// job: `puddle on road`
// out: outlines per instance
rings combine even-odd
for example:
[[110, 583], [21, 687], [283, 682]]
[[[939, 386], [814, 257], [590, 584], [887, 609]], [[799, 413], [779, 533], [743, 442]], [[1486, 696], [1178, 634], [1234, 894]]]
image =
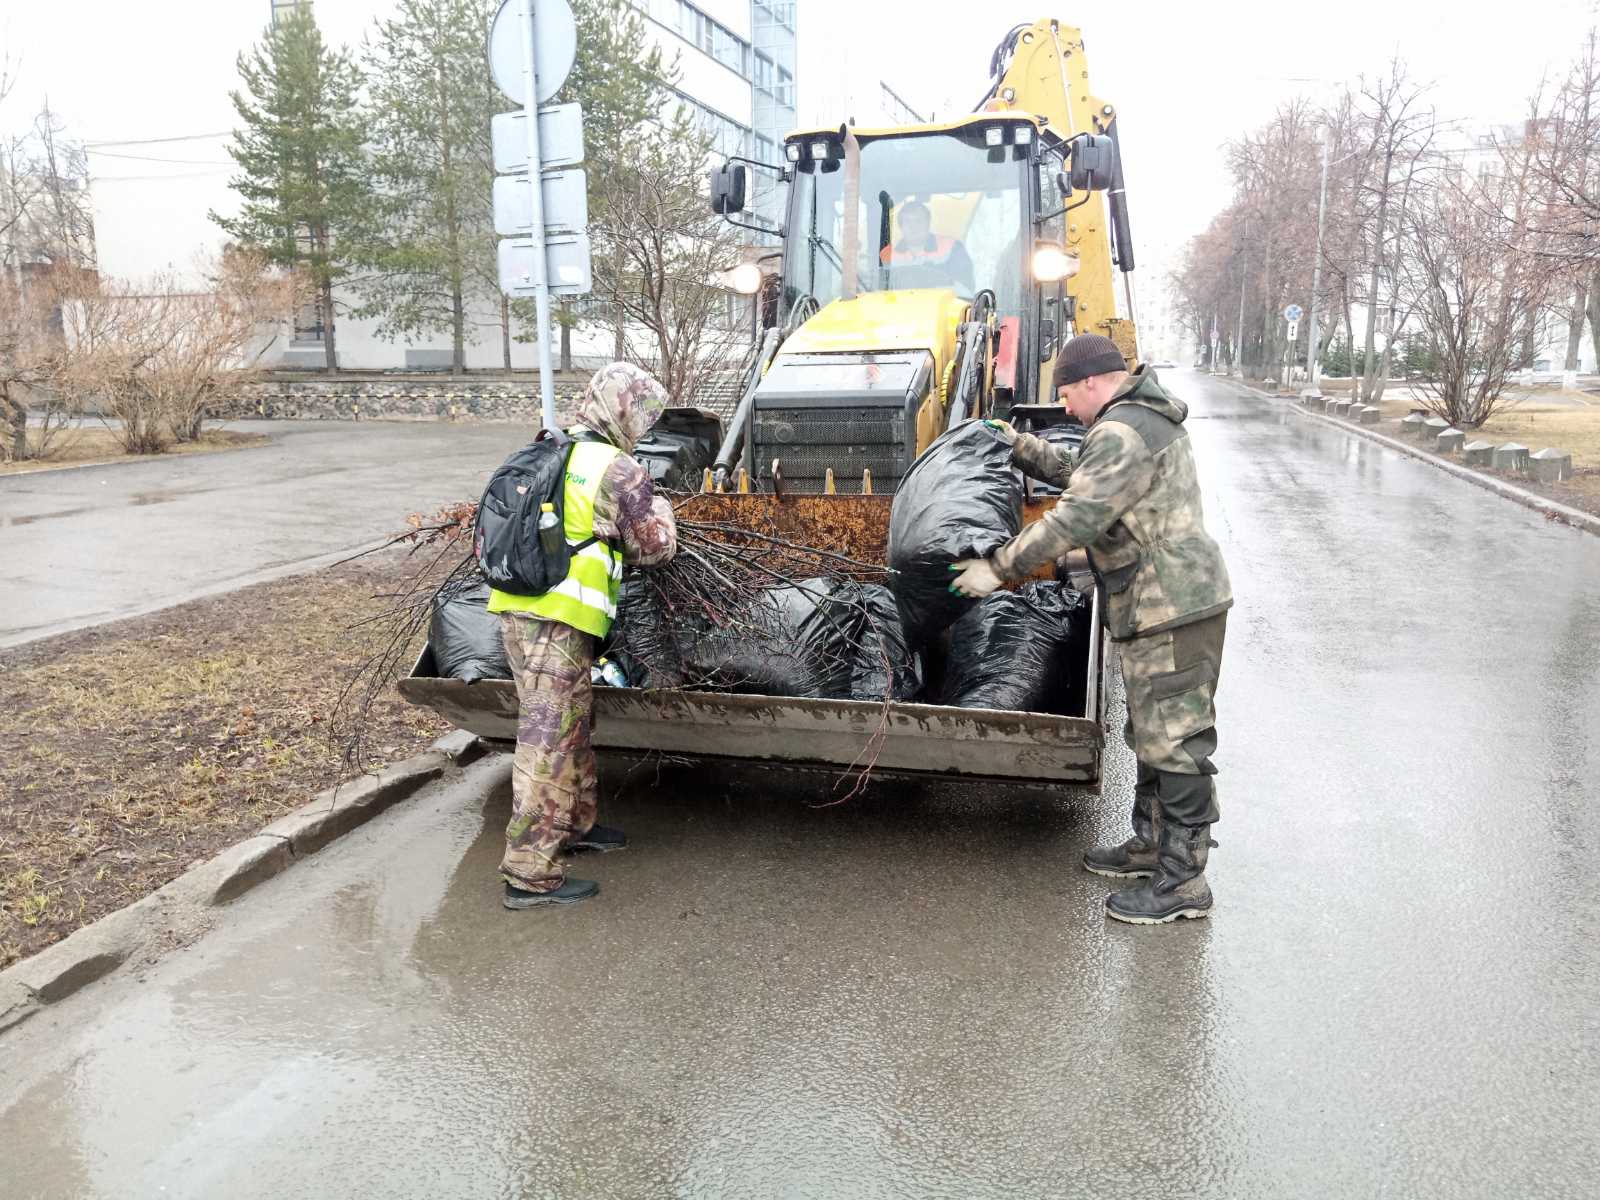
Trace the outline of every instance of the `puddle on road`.
[[0, 518], [0, 526], [17, 526], [30, 524], [40, 521], [77, 515], [92, 511], [92, 507], [86, 506], [71, 509], [54, 511], [23, 516]]

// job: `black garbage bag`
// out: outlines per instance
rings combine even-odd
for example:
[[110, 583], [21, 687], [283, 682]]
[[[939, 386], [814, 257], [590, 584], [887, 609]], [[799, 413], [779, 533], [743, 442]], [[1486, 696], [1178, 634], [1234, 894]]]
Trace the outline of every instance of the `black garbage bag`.
[[938, 703], [951, 706], [1083, 716], [1083, 681], [1079, 668], [1091, 630], [1088, 598], [1069, 586], [1055, 582], [1029, 582], [1013, 592], [998, 591], [980, 601], [953, 625]]
[[848, 595], [859, 614], [859, 628], [852, 631], [846, 649], [851, 661], [847, 698], [860, 701], [911, 700], [921, 691], [923, 680], [919, 656], [910, 649], [895, 598], [890, 589], [881, 585], [842, 583], [836, 586], [836, 594]]
[[511, 675], [502, 638], [502, 622], [499, 615], [488, 613], [489, 585], [481, 583], [435, 600], [429, 629], [438, 677], [460, 679], [470, 683], [485, 679], [510, 679]]
[[842, 672], [830, 655], [830, 642], [822, 635], [828, 621], [821, 614], [828, 595], [828, 580], [809, 580], [797, 585], [767, 590], [737, 612], [730, 614], [727, 623], [707, 629], [693, 645], [691, 657], [694, 681], [713, 690], [744, 694], [790, 697], [823, 698], [836, 692]]
[[913, 650], [927, 645], [975, 603], [950, 591], [952, 563], [966, 559], [986, 557], [1017, 534], [1022, 524], [1022, 481], [1011, 465], [1011, 448], [1005, 438], [976, 418], [962, 423], [942, 435], [921, 455], [901, 481], [893, 500], [888, 541], [889, 580], [901, 613], [903, 626]]
[[644, 579], [634, 576], [625, 581], [609, 655], [618, 662], [634, 686], [662, 688], [681, 687], [783, 697], [876, 700], [909, 698], [921, 688], [918, 661], [907, 647], [892, 594], [884, 587], [818, 577], [765, 591], [721, 622], [663, 612]]
[[674, 688], [683, 686], [688, 677], [693, 646], [700, 627], [679, 616], [675, 618], [665, 612], [646, 582], [634, 569], [625, 575], [618, 602], [618, 612], [603, 653], [621, 667], [631, 686], [642, 688]]

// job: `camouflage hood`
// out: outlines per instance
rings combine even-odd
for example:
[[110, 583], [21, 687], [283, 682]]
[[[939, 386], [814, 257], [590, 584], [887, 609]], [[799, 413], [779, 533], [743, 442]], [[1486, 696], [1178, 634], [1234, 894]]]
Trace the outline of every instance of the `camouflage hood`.
[[626, 453], [648, 434], [669, 400], [663, 387], [642, 369], [626, 362], [613, 362], [596, 372], [587, 386], [577, 412], [576, 421]]
[[1181, 424], [1186, 418], [1188, 410], [1185, 403], [1165, 392], [1153, 370], [1147, 365], [1142, 365], [1129, 376], [1097, 419], [1097, 423], [1113, 405], [1132, 403], [1151, 409], [1171, 421]]

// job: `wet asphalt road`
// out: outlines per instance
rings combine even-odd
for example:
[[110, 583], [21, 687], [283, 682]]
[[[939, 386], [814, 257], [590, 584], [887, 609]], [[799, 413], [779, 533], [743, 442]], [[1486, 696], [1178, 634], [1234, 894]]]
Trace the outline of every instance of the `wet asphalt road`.
[[0, 1038], [0, 1192], [8, 1196], [1093, 1197], [1574, 1196], [1600, 1193], [1600, 958], [1594, 862], [1600, 861], [1600, 542], [1382, 448], [1215, 382], [1180, 373], [1211, 509], [1239, 593], [1219, 692], [1223, 815], [1210, 873], [1219, 903], [1212, 920], [1152, 929], [1109, 924], [1099, 909], [1107, 885], [1074, 865], [1083, 846], [1120, 828], [1129, 787], [1127, 755], [1113, 753], [1104, 796], [885, 785], [845, 807], [813, 809], [828, 782], [795, 773], [609, 769], [604, 817], [629, 828], [632, 847], [586, 864], [605, 886], [600, 900], [558, 914], [503, 912], [493, 872], [508, 805], [504, 758], [381, 819], [239, 901], [210, 936], [133, 977], [101, 983]]
[[274, 441], [261, 448], [0, 477], [0, 648], [151, 610], [324, 564], [394, 533], [409, 512], [478, 496], [488, 475], [512, 449], [531, 438], [529, 427], [515, 424], [361, 423], [301, 421], [233, 421], [227, 429], [270, 434]]

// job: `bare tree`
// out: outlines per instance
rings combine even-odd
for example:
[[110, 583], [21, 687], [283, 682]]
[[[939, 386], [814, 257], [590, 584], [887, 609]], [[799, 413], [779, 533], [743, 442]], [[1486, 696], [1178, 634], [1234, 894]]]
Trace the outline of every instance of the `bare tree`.
[[176, 276], [162, 276], [136, 285], [104, 284], [63, 307], [65, 359], [53, 382], [65, 394], [96, 403], [128, 453], [160, 453], [174, 442], [198, 439], [209, 410], [255, 375], [260, 357], [308, 291], [300, 280], [274, 271], [256, 254], [233, 250], [208, 272], [208, 290], [187, 290]]
[[63, 406], [46, 404], [43, 424], [30, 427], [30, 411], [59, 369], [61, 344], [51, 328], [55, 299], [48, 278], [15, 280], [9, 273], [0, 277], [0, 418], [4, 419], [8, 434], [0, 442], [0, 460], [18, 460], [42, 456], [66, 421]]
[[624, 357], [652, 371], [677, 404], [693, 403], [706, 381], [731, 367], [749, 346], [737, 315], [743, 305], [716, 281], [738, 258], [739, 242], [733, 229], [711, 213], [702, 189], [708, 146], [682, 113], [669, 128], [638, 141], [629, 170], [611, 170], [597, 196], [591, 191], [592, 223], [614, 255], [607, 278], [610, 301], [622, 311], [616, 334]]
[[1600, 359], [1600, 246], [1595, 235], [1600, 229], [1600, 35], [1592, 29], [1572, 66], [1547, 105], [1536, 102], [1530, 137], [1529, 173], [1543, 199], [1532, 222], [1545, 243], [1544, 252], [1551, 268], [1565, 272], [1570, 286], [1570, 303], [1562, 310], [1568, 329], [1565, 369], [1576, 369], [1584, 319], [1589, 321], [1596, 356]]
[[[87, 167], [83, 148], [62, 137], [63, 127], [46, 105], [23, 132], [0, 132], [0, 415], [8, 429], [2, 453], [9, 458], [43, 457], [68, 423], [73, 413], [51, 386], [61, 363], [59, 305], [93, 279], [93, 229], [87, 199]], [[0, 118], [16, 78], [7, 60], [0, 60]], [[39, 417], [30, 425], [30, 408]]]
[[1255, 132], [1229, 144], [1229, 156], [1240, 198], [1253, 234], [1251, 251], [1259, 251], [1261, 356], [1262, 372], [1281, 383], [1283, 362], [1281, 311], [1287, 299], [1308, 296], [1315, 241], [1315, 218], [1319, 163], [1314, 114], [1307, 100], [1297, 98], [1280, 104], [1271, 121]]
[[1523, 365], [1552, 288], [1561, 284], [1527, 242], [1525, 215], [1530, 181], [1525, 158], [1506, 154], [1506, 169], [1478, 177], [1444, 176], [1418, 192], [1407, 218], [1408, 289], [1418, 320], [1433, 346], [1434, 374], [1425, 384], [1425, 406], [1454, 425], [1474, 429], [1490, 418], [1501, 403], [1510, 374]]
[[[1367, 215], [1364, 233], [1369, 255], [1365, 297], [1367, 310], [1361, 395], [1364, 402], [1373, 406], [1381, 402], [1392, 356], [1392, 347], [1404, 322], [1396, 320], [1400, 297], [1398, 244], [1418, 177], [1427, 170], [1438, 126], [1437, 113], [1423, 104], [1426, 89], [1410, 81], [1403, 61], [1392, 59], [1386, 75], [1374, 80], [1363, 80], [1358, 108], [1370, 129], [1371, 168], [1363, 173], [1362, 188]], [[1385, 348], [1380, 356], [1375, 343], [1380, 323], [1385, 326]]]

